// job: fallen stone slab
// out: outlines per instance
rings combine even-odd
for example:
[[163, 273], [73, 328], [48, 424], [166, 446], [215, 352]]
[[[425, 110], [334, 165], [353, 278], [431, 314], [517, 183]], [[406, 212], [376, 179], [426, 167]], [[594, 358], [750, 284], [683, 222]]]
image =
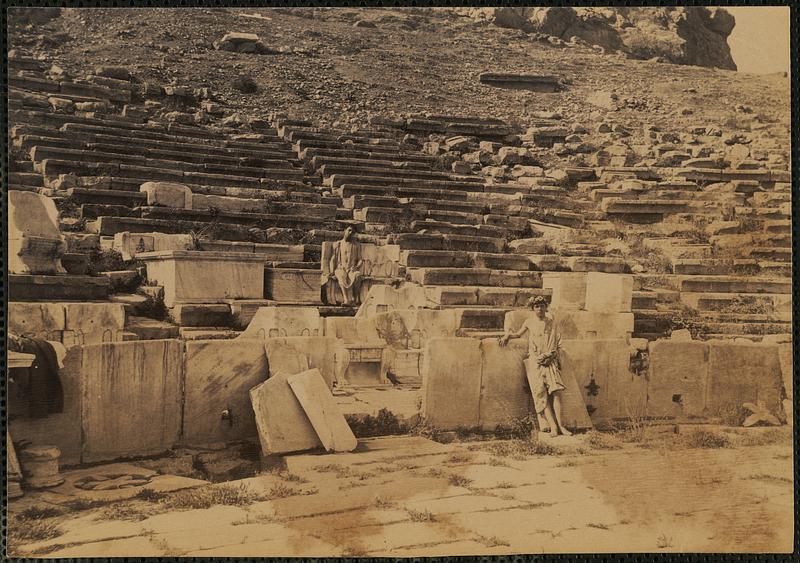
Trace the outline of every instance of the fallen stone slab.
[[278, 374], [253, 388], [249, 392], [263, 455], [288, 453], [313, 449], [321, 447], [322, 443], [304, 410], [288, 383], [287, 379], [292, 374]]
[[501, 87], [526, 89], [539, 92], [557, 92], [560, 88], [560, 82], [557, 76], [545, 75], [506, 73], [484, 72], [479, 75], [479, 81], [484, 84]]
[[358, 443], [344, 417], [339, 410], [328, 387], [318, 369], [314, 369], [290, 376], [286, 380], [306, 414], [326, 451], [341, 452], [352, 451], [357, 447]]

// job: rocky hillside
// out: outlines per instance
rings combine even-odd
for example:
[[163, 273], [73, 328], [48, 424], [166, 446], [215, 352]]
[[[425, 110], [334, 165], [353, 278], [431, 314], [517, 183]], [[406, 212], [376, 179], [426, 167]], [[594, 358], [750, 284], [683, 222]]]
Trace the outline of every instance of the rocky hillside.
[[[261, 9], [220, 8], [183, 10], [99, 9], [52, 12], [11, 10], [9, 46], [55, 64], [53, 72], [74, 76], [95, 65], [124, 65], [138, 81], [208, 88], [214, 98], [226, 107], [226, 113], [258, 118], [277, 110], [323, 123], [365, 124], [371, 115], [424, 112], [487, 115], [525, 124], [540, 111], [552, 111], [578, 122], [599, 122], [611, 114], [614, 120], [632, 126], [645, 123], [668, 128], [707, 123], [784, 122], [788, 128], [789, 82], [785, 75], [755, 76], [724, 70], [672, 64], [664, 61], [711, 64], [699, 57], [714, 56], [713, 66], [733, 68], [724, 38], [734, 23], [725, 12], [700, 9], [637, 8], [609, 10], [536, 9], [527, 14], [521, 30], [493, 25], [472, 10], [446, 9]], [[480, 84], [479, 73], [490, 71], [556, 75], [563, 87], [550, 94]], [[265, 47], [261, 54], [217, 50], [214, 45], [228, 32], [256, 33]], [[646, 50], [662, 42], [674, 51], [655, 52]]]

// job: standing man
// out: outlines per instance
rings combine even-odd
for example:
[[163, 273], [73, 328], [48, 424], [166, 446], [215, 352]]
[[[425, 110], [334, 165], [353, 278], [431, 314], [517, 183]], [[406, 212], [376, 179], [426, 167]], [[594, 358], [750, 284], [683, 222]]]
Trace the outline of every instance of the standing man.
[[565, 387], [561, 374], [559, 357], [560, 349], [560, 336], [553, 316], [547, 312], [547, 302], [544, 297], [538, 296], [529, 300], [528, 304], [534, 311], [534, 316], [526, 320], [517, 332], [506, 334], [500, 338], [500, 345], [505, 346], [511, 338], [519, 338], [528, 333], [528, 355], [525, 361], [527, 377], [531, 390], [537, 414], [544, 415], [550, 426], [550, 435], [555, 436], [561, 434], [569, 436], [573, 433], [564, 427], [562, 420], [562, 393]]

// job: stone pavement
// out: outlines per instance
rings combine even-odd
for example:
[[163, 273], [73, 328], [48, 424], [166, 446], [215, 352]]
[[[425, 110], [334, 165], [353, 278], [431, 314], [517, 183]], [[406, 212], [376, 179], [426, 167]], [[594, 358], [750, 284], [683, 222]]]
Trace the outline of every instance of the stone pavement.
[[[543, 438], [538, 449], [525, 442], [501, 441], [441, 444], [414, 435], [363, 439], [354, 453], [286, 455], [284, 468], [247, 479], [209, 486], [215, 489], [245, 486], [252, 499], [237, 505], [202, 505], [202, 487], [194, 489], [193, 500], [172, 511], [157, 510], [158, 503], [141, 495], [134, 500], [66, 514], [57, 521], [63, 532], [59, 537], [25, 545], [18, 553], [59, 557], [106, 556], [334, 556], [338, 555], [413, 556], [563, 552], [662, 551], [775, 551], [792, 547], [791, 453], [788, 430], [777, 443], [760, 446], [678, 450], [668, 445], [669, 435], [644, 447], [628, 444], [599, 449], [591, 434], [568, 438]], [[42, 503], [30, 494], [15, 509]], [[775, 431], [753, 428], [745, 438]]]

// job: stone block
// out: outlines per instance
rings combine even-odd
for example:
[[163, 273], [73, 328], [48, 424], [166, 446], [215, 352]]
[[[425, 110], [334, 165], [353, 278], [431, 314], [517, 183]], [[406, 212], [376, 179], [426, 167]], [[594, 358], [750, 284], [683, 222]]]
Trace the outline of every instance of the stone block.
[[635, 375], [630, 370], [630, 349], [625, 339], [605, 339], [601, 340], [562, 340], [562, 373], [572, 375], [575, 379], [580, 393], [593, 422], [603, 425], [618, 419], [643, 416], [645, 411], [647, 388], [647, 382], [644, 375]]
[[357, 447], [358, 442], [339, 409], [330, 390], [317, 368], [287, 377], [287, 381], [289, 385], [306, 414], [326, 451], [333, 452], [347, 452], [352, 451]]
[[310, 307], [260, 307], [246, 329], [239, 338], [263, 338], [298, 336], [322, 336], [324, 332], [323, 323], [316, 308]]
[[400, 245], [385, 245], [381, 246], [369, 244], [363, 244], [361, 258], [363, 262], [362, 269], [362, 274], [369, 277], [378, 278], [397, 277], [399, 271], [400, 249]]
[[479, 425], [483, 430], [494, 431], [498, 426], [511, 427], [517, 419], [526, 417], [532, 413], [532, 400], [526, 377], [524, 358], [527, 353], [527, 342], [522, 340], [512, 341], [505, 347], [500, 347], [498, 339], [480, 339], [481, 363], [481, 377], [479, 411]]
[[741, 407], [744, 402], [756, 403], [763, 402], [766, 408], [775, 415], [782, 415], [781, 392], [783, 385], [782, 372], [777, 345], [749, 344], [733, 344], [725, 342], [709, 342], [708, 381], [706, 407], [710, 416], [723, 415]]
[[232, 321], [231, 308], [229, 304], [205, 304], [179, 303], [174, 306], [170, 312], [170, 316], [174, 322], [182, 327], [221, 327], [230, 326]]
[[371, 286], [355, 317], [368, 317], [394, 309], [403, 309], [425, 307], [427, 303], [426, 290], [420, 286], [408, 284], [397, 288], [387, 285], [380, 284]]
[[174, 250], [189, 250], [193, 249], [194, 245], [191, 235], [177, 234], [153, 233], [133, 233], [127, 231], [114, 234], [112, 248], [120, 252], [123, 260], [131, 260], [141, 253], [148, 252], [156, 252]]
[[124, 329], [126, 319], [124, 306], [119, 303], [64, 303], [65, 321], [65, 329], [85, 334], [99, 332], [112, 332]]
[[130, 456], [157, 454], [173, 447], [179, 440], [181, 429], [183, 362], [183, 343], [176, 340], [153, 340], [145, 341], [121, 342], [84, 346], [81, 368], [82, 386], [81, 420], [83, 437], [82, 462], [86, 463]]
[[65, 330], [65, 316], [63, 304], [59, 303], [42, 303], [8, 302], [8, 328], [9, 332], [16, 335], [43, 338], [49, 340], [60, 340], [60, 332]]
[[649, 417], [673, 417], [679, 419], [705, 416], [707, 380], [708, 382], [708, 345], [704, 342], [678, 342], [667, 340], [656, 340], [649, 345], [649, 370], [648, 399], [646, 412]]
[[231, 299], [263, 299], [264, 289], [264, 273], [263, 260], [260, 256], [250, 253], [225, 253], [194, 251], [164, 251], [138, 254], [138, 258], [144, 261], [147, 268], [148, 280], [164, 287], [164, 301], [168, 308], [180, 302], [197, 302], [206, 303], [221, 302]]
[[256, 425], [248, 394], [249, 390], [266, 380], [268, 375], [267, 357], [261, 340], [251, 339], [209, 340], [186, 341], [185, 346], [184, 366], [185, 379], [184, 392], [183, 441], [189, 445], [203, 445], [218, 442], [227, 442], [252, 438], [257, 434]]
[[778, 350], [779, 358], [786, 397], [790, 402], [793, 398], [793, 345], [791, 341], [790, 342], [778, 344]]
[[34, 192], [11, 190], [8, 194], [8, 272], [12, 274], [54, 274], [66, 273], [60, 262], [60, 257], [66, 252], [66, 243], [60, 233], [58, 225], [58, 212], [52, 199]]
[[631, 312], [633, 281], [633, 275], [603, 273], [599, 272], [586, 272], [586, 286], [585, 309], [588, 311], [606, 313]]
[[321, 288], [320, 283], [321, 271], [317, 270], [290, 268], [265, 268], [263, 274], [264, 296], [269, 299], [286, 303], [301, 303], [316, 304], [321, 303]]
[[291, 374], [286, 373], [273, 376], [250, 390], [250, 398], [263, 454], [280, 454], [319, 448], [322, 444], [309, 419], [287, 381]]
[[551, 298], [550, 307], [554, 309], [584, 309], [586, 301], [587, 277], [587, 273], [581, 272], [542, 272], [542, 287], [552, 291]]
[[335, 338], [323, 337], [282, 337], [278, 338], [268, 338], [262, 341], [266, 351], [268, 362], [270, 377], [284, 373], [290, 375], [309, 369], [319, 369], [328, 386], [332, 387], [335, 382], [342, 380], [344, 372], [347, 366], [347, 351], [342, 342]]
[[[64, 407], [62, 413], [55, 413], [42, 418], [31, 418], [18, 411], [23, 402], [21, 397], [17, 401], [13, 384], [9, 386], [9, 429], [15, 441], [26, 441], [40, 445], [44, 444], [56, 446], [61, 450], [60, 465], [78, 465], [81, 461], [81, 430], [82, 362], [83, 350], [79, 348], [71, 348], [63, 359], [63, 367], [59, 371], [59, 378], [61, 382], [64, 396]], [[12, 378], [14, 370], [9, 371]]]
[[434, 427], [447, 430], [476, 427], [480, 423], [479, 408], [481, 385], [481, 352], [479, 340], [468, 338], [435, 338], [428, 341], [424, 354], [423, 373], [423, 395], [422, 414], [427, 423]]
[[183, 209], [192, 209], [192, 191], [188, 186], [181, 184], [166, 182], [145, 182], [140, 187], [139, 191], [147, 195], [147, 206], [159, 206]]

